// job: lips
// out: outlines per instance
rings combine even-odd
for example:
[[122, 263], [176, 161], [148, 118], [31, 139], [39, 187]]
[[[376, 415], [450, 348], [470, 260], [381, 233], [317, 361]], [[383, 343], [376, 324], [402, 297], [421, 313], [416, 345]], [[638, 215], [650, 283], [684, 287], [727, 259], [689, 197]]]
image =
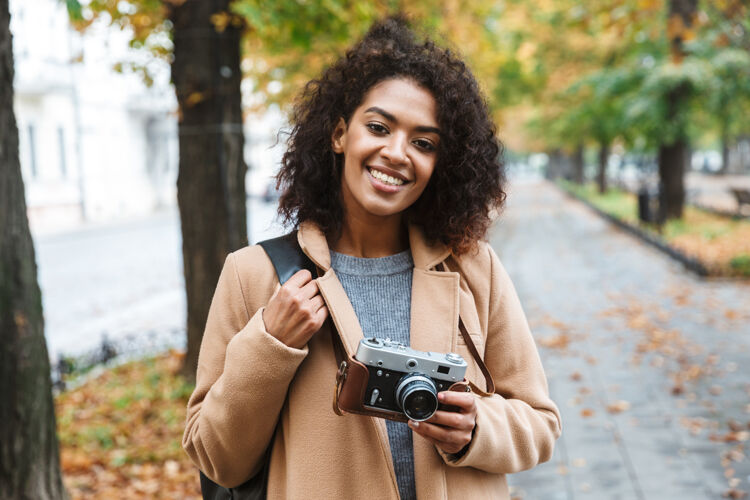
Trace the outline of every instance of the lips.
[[372, 177], [385, 184], [393, 186], [400, 186], [409, 182], [402, 174], [387, 168], [381, 167], [375, 167], [369, 166], [367, 169]]
[[405, 189], [407, 183], [402, 181], [402, 184], [394, 184], [386, 180], [382, 180], [378, 177], [383, 177], [385, 174], [375, 169], [370, 169], [368, 168], [364, 170], [367, 172], [367, 177], [372, 188], [381, 193], [390, 194], [394, 194], [400, 192]]

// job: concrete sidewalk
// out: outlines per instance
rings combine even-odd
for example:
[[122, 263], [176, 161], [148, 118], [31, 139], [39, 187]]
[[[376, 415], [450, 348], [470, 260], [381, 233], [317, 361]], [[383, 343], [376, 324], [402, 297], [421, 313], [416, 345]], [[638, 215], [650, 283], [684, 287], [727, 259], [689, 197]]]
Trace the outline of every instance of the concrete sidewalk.
[[664, 255], [608, 225], [582, 205], [566, 197], [550, 184], [541, 182], [517, 186], [511, 190], [508, 207], [493, 230], [491, 240], [514, 281], [538, 343], [552, 395], [562, 412], [564, 430], [551, 461], [534, 469], [509, 476], [514, 499], [689, 499], [742, 498], [741, 491], [748, 491], [750, 420], [750, 377], [746, 368], [750, 361], [750, 287], [747, 283], [700, 280]]

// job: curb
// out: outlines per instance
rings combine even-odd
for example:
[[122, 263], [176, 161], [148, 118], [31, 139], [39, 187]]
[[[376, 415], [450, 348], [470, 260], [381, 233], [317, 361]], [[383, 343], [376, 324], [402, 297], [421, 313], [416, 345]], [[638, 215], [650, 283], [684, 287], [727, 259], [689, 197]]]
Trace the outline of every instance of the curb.
[[659, 238], [643, 230], [638, 227], [623, 221], [603, 211], [588, 201], [567, 190], [556, 184], [561, 191], [570, 197], [580, 202], [599, 215], [614, 225], [626, 231], [663, 252], [672, 258], [680, 262], [684, 267], [702, 277], [718, 277], [725, 278], [725, 276], [712, 274], [708, 270], [700, 261], [683, 253], [667, 244]]

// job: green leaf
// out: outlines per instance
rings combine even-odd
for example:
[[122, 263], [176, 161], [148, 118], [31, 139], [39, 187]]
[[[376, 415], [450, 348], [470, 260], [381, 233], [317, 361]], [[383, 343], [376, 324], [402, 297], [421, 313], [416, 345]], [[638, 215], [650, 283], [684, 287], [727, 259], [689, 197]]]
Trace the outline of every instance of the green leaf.
[[82, 6], [78, 0], [65, 0], [66, 5], [68, 13], [70, 19], [74, 21], [83, 21], [84, 19], [82, 13]]

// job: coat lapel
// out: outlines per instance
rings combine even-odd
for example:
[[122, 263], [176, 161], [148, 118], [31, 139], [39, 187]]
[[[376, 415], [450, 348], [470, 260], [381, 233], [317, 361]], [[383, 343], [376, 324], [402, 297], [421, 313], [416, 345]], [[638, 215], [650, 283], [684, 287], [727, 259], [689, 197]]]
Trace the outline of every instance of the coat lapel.
[[409, 233], [411, 250], [415, 267], [413, 272], [411, 312], [411, 346], [416, 350], [446, 353], [453, 351], [458, 321], [459, 303], [459, 274], [452, 272], [437, 271], [433, 268], [443, 261], [450, 253], [445, 246], [428, 244], [419, 228], [411, 225]]
[[329, 313], [342, 339], [344, 346], [349, 356], [355, 356], [360, 341], [363, 337], [363, 333], [362, 329], [352, 305], [343, 287], [331, 268], [329, 268], [322, 277], [318, 278], [318, 287], [325, 302], [329, 310]]
[[[418, 350], [444, 353], [457, 351], [455, 343], [459, 310], [459, 274], [454, 272], [437, 271], [433, 269], [451, 254], [445, 246], [427, 244], [420, 230], [415, 227], [410, 227], [410, 244], [415, 267], [413, 272], [411, 314], [411, 347]], [[414, 433], [413, 443], [415, 475], [418, 498], [442, 499], [448, 497], [442, 461], [433, 444]]]
[[330, 260], [330, 252], [325, 235], [315, 224], [305, 222], [300, 225], [298, 233], [298, 241], [302, 250], [324, 273], [317, 281], [320, 292], [325, 301], [332, 319], [339, 332], [348, 355], [353, 357], [363, 336], [363, 332], [353, 307], [343, 287], [331, 267]]

